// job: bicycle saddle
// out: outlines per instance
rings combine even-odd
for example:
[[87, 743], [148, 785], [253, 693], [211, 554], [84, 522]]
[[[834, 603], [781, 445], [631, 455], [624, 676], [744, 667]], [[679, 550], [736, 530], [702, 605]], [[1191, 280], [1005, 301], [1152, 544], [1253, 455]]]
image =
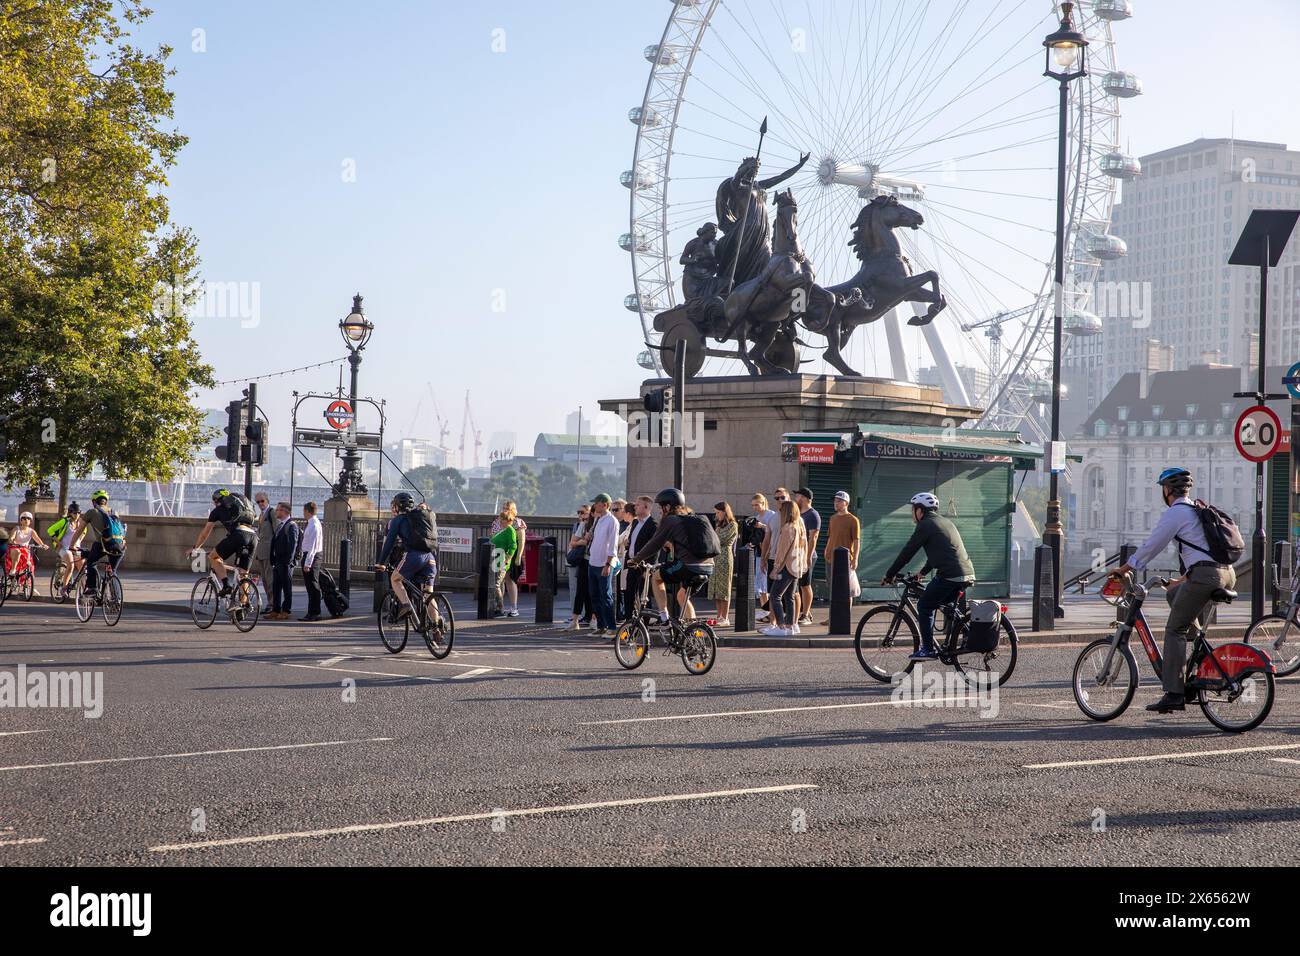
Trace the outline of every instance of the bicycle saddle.
[[1217, 588], [1212, 593], [1210, 597], [1213, 602], [1218, 603], [1229, 603], [1238, 596], [1238, 592], [1224, 588]]

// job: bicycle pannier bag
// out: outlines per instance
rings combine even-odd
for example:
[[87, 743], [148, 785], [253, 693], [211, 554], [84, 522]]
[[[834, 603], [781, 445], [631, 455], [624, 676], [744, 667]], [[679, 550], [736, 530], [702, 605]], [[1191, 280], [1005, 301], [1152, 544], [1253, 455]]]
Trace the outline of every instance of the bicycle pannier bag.
[[[1235, 564], [1245, 552], [1245, 542], [1238, 527], [1230, 515], [1198, 498], [1191, 506], [1196, 512], [1207, 541], [1208, 550], [1204, 551], [1210, 559], [1219, 564]], [[1179, 538], [1175, 538], [1182, 544], [1197, 551], [1202, 549]]]
[[685, 531], [686, 547], [693, 556], [700, 558], [714, 558], [720, 553], [720, 541], [710, 522], [702, 514], [682, 515], [683, 526]]
[[1001, 628], [1001, 605], [996, 601], [974, 601], [970, 606], [971, 616], [965, 648], [966, 652], [989, 653], [997, 649]]

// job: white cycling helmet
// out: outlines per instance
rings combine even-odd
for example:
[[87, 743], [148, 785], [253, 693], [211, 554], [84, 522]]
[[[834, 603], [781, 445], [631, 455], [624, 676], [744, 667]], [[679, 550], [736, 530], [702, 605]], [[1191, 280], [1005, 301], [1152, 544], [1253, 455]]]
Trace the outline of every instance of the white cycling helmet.
[[910, 501], [911, 505], [921, 507], [925, 509], [938, 509], [939, 502], [936, 496], [928, 492], [923, 492], [913, 496]]

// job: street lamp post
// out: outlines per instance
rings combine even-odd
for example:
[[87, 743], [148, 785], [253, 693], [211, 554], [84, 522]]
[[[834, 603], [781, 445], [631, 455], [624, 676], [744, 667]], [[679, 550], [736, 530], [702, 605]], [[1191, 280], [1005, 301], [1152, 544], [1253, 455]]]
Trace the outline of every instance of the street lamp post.
[[1064, 464], [1060, 443], [1060, 412], [1064, 293], [1064, 262], [1066, 183], [1069, 99], [1069, 83], [1087, 75], [1086, 64], [1087, 39], [1073, 26], [1073, 3], [1065, 2], [1060, 4], [1062, 20], [1059, 29], [1045, 38], [1046, 66], [1044, 75], [1056, 79], [1059, 84], [1059, 114], [1053, 341], [1052, 390], [1049, 457], [1050, 489], [1043, 539], [1052, 549], [1055, 613], [1060, 615], [1063, 532], [1059, 494], [1059, 470]]
[[356, 438], [358, 372], [361, 361], [360, 353], [365, 347], [373, 331], [373, 323], [365, 316], [362, 303], [364, 298], [358, 293], [354, 296], [351, 312], [339, 322], [339, 328], [349, 352], [350, 376], [349, 400], [353, 418], [347, 434], [342, 467], [338, 482], [333, 489], [340, 496], [364, 496], [367, 492], [362, 476]]

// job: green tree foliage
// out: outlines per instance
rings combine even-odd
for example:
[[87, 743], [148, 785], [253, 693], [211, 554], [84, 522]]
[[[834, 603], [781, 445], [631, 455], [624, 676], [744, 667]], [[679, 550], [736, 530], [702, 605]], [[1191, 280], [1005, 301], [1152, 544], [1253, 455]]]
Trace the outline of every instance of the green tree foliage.
[[0, 8], [0, 337], [7, 351], [1, 397], [9, 419], [1, 430], [8, 440], [0, 474], [9, 484], [30, 483], [49, 475], [85, 474], [98, 461], [112, 478], [169, 478], [205, 438], [202, 413], [189, 401], [192, 388], [212, 385], [211, 369], [201, 361], [185, 311], [193, 299], [199, 264], [194, 235], [169, 223], [165, 175], [187, 140], [167, 127], [173, 114], [166, 46], [151, 52], [130, 45], [130, 30], [150, 14], [138, 0], [6, 0]]
[[463, 512], [462, 500], [463, 490], [466, 486], [466, 478], [456, 469], [426, 465], [411, 470], [407, 476], [427, 499], [431, 508], [436, 512]]

